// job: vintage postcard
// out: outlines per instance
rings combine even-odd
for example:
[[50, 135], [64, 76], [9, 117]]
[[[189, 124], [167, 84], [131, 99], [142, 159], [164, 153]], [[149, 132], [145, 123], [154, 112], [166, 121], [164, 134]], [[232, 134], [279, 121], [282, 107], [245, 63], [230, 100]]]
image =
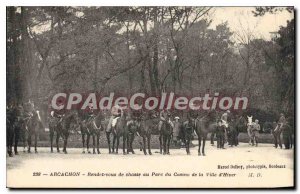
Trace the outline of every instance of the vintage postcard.
[[8, 188], [295, 188], [295, 157], [294, 153], [295, 123], [295, 31], [294, 7], [171, 7], [163, 6], [143, 7], [139, 6], [117, 7], [78, 7], [68, 6], [36, 7], [8, 6], [6, 10], [6, 146], [6, 172]]

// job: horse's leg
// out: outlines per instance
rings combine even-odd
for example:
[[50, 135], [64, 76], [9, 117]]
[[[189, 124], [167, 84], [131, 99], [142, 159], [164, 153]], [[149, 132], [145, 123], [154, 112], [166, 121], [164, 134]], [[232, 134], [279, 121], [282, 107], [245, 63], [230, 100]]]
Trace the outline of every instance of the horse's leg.
[[96, 135], [94, 134], [92, 135], [93, 141], [93, 154], [96, 154], [95, 148], [96, 142], [95, 143], [96, 139], [95, 141]]
[[205, 144], [207, 136], [205, 135], [204, 134], [203, 140], [202, 151], [202, 155], [205, 156]]
[[143, 149], [144, 155], [147, 155], [146, 148], [146, 136], [144, 135], [142, 136], [143, 140]]
[[126, 155], [126, 150], [125, 152], [126, 146], [127, 136], [125, 133], [123, 136], [123, 155]]
[[159, 142], [160, 144], [159, 143], [160, 147], [160, 154], [162, 154], [162, 135], [160, 133], [159, 138]]
[[26, 152], [27, 140], [27, 131], [25, 128], [22, 133], [23, 143], [23, 152]]
[[38, 153], [37, 148], [37, 132], [34, 133], [34, 139], [35, 143], [34, 147], [35, 145], [35, 153]]
[[89, 149], [89, 147], [90, 137], [91, 135], [88, 131], [87, 136], [87, 140], [86, 144], [87, 148], [87, 153], [91, 153]]
[[171, 136], [168, 136], [167, 139], [167, 154], [171, 155], [170, 154], [169, 147], [170, 146]]
[[130, 145], [130, 149], [133, 155], [134, 154], [135, 154], [134, 150], [133, 149], [133, 145], [132, 147], [133, 143], [135, 137], [133, 132], [131, 135]]
[[53, 140], [54, 132], [51, 128], [50, 130], [50, 143], [51, 149], [51, 153], [53, 153]]
[[59, 145], [59, 139], [61, 135], [60, 132], [57, 131], [56, 134], [56, 140], [57, 152], [59, 153], [60, 152]]
[[190, 135], [188, 136], [189, 135], [185, 135], [185, 141], [186, 151], [187, 155], [190, 155]]
[[31, 153], [31, 134], [29, 131], [28, 136], [27, 140], [28, 138], [28, 153]]
[[15, 143], [14, 141], [15, 145], [14, 143], [14, 149], [15, 155], [18, 155], [17, 146], [18, 148], [19, 137], [20, 133], [20, 129], [18, 126], [15, 130]]
[[201, 154], [200, 149], [201, 151], [201, 135], [199, 134], [197, 134], [198, 138], [198, 153], [199, 157]]
[[281, 137], [281, 133], [279, 133], [278, 136], [279, 145], [282, 150], [282, 144]]
[[151, 150], [151, 135], [150, 133], [147, 137], [148, 149], [149, 156], [150, 155], [152, 155]]
[[113, 140], [112, 149], [112, 153], [114, 153], [114, 150], [115, 146], [114, 148], [116, 140], [116, 136], [117, 135], [113, 134]]
[[106, 132], [107, 142], [108, 143], [109, 155], [111, 152], [110, 139], [110, 132]]
[[97, 134], [96, 138], [97, 136], [97, 153], [100, 154], [101, 153], [100, 150], [100, 131], [99, 134]]
[[120, 135], [118, 134], [116, 138], [116, 154], [118, 154], [118, 150], [119, 144]]
[[167, 138], [166, 135], [163, 135], [163, 154], [164, 156], [167, 152], [166, 147], [167, 142]]
[[130, 148], [131, 135], [129, 132], [127, 139], [127, 154], [129, 154]]
[[199, 143], [198, 148], [198, 153], [199, 157], [201, 154], [200, 149], [201, 151], [201, 140], [202, 138], [200, 134], [198, 134], [198, 145]]
[[85, 153], [85, 135], [83, 131], [82, 132], [82, 149], [83, 149], [82, 153]]
[[68, 131], [65, 135], [64, 140], [64, 146], [63, 150], [66, 155], [67, 153], [67, 149], [66, 151], [67, 146], [67, 142], [69, 134], [68, 135]]

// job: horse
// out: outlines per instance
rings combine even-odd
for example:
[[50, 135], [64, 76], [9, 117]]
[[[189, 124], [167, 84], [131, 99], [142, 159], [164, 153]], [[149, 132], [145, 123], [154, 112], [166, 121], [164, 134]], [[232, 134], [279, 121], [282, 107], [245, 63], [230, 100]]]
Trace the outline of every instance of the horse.
[[[57, 152], [60, 152], [59, 147], [59, 138], [62, 137], [63, 139], [64, 144], [63, 145], [63, 151], [66, 155], [67, 153], [67, 145], [68, 137], [69, 137], [72, 126], [73, 125], [77, 127], [78, 127], [79, 123], [79, 119], [78, 114], [76, 111], [71, 111], [73, 112], [66, 113], [61, 119], [61, 120], [56, 127], [57, 136], [56, 139], [57, 148]], [[53, 130], [52, 128], [51, 130]], [[51, 149], [52, 151], [52, 148]]]
[[236, 137], [237, 145], [239, 144], [239, 140], [238, 139], [239, 133], [247, 131], [247, 120], [242, 116], [241, 116], [238, 118], [237, 119], [235, 123], [236, 131], [237, 132]]
[[64, 115], [58, 118], [53, 116], [52, 115], [49, 119], [49, 130], [50, 134], [49, 132], [50, 138], [50, 150], [52, 154], [53, 152], [53, 140], [55, 132], [56, 134], [56, 140], [57, 152], [60, 152], [59, 147], [59, 137], [61, 136], [62, 128], [62, 120]]
[[202, 148], [202, 155], [205, 156], [205, 143], [207, 138], [207, 134], [215, 130], [216, 120], [216, 112], [214, 111], [210, 111], [207, 115], [199, 119], [197, 118], [195, 122], [195, 131], [198, 137], [198, 144], [199, 142], [198, 149], [198, 155], [201, 155], [200, 148], [201, 150], [201, 140], [203, 141]]
[[248, 121], [247, 126], [247, 131], [249, 139], [249, 145], [251, 145], [253, 140], [252, 138], [252, 134], [253, 120], [253, 116], [247, 116]]
[[93, 154], [96, 154], [95, 147], [97, 142], [97, 153], [100, 154], [100, 149], [99, 151], [100, 145], [100, 134], [104, 129], [102, 121], [103, 120], [103, 116], [100, 110], [99, 113], [94, 117], [90, 119], [86, 122], [86, 126], [88, 130], [90, 135], [92, 136], [93, 142]]
[[15, 133], [14, 129], [15, 130], [14, 126], [15, 120], [15, 116], [13, 114], [13, 110], [9, 108], [7, 108], [6, 125], [6, 140], [7, 152], [10, 158], [11, 157], [13, 156], [13, 152], [12, 150], [14, 138]]
[[32, 111], [30, 116], [26, 121], [25, 128], [27, 135], [27, 140], [28, 148], [27, 152], [30, 153], [31, 153], [32, 136], [34, 136], [34, 147], [35, 153], [39, 153], [37, 151], [37, 140], [38, 134], [40, 129], [44, 127], [43, 123], [42, 123], [40, 115], [38, 110]]
[[[118, 150], [120, 137], [123, 137], [123, 154], [127, 154], [125, 152], [125, 146], [127, 139], [127, 132], [126, 121], [126, 117], [124, 113], [122, 113], [120, 117], [116, 118], [113, 119], [115, 119], [112, 124], [111, 131], [106, 131], [106, 135], [108, 143], [109, 155], [110, 153], [114, 153], [118, 154]], [[110, 134], [114, 135], [113, 136], [112, 148], [111, 150], [110, 139]], [[115, 150], [115, 143], [116, 145], [116, 153]]]
[[87, 122], [90, 120], [88, 119], [81, 118], [81, 121], [79, 125], [80, 129], [81, 137], [82, 135], [82, 149], [83, 149], [82, 153], [86, 153], [85, 148], [86, 146], [87, 152], [87, 153], [91, 153], [89, 149], [89, 145], [90, 139], [91, 134], [87, 126]]
[[141, 121], [137, 119], [133, 119], [129, 121], [128, 121], [126, 125], [127, 129], [127, 153], [128, 155], [131, 151], [133, 155], [134, 153], [135, 155], [134, 149], [133, 151], [133, 146], [132, 146], [134, 139], [136, 133], [138, 133], [138, 131], [141, 126]]
[[173, 127], [170, 121], [164, 121], [162, 122], [161, 131], [161, 135], [163, 143], [163, 155], [167, 154], [170, 155], [170, 153], [169, 148], [171, 139], [173, 132]]
[[[144, 153], [144, 155], [147, 155], [146, 146], [147, 145], [148, 149], [148, 154], [151, 155], [152, 155], [151, 148], [151, 135], [159, 135], [160, 150], [160, 154], [162, 154], [162, 136], [161, 131], [158, 130], [158, 126], [160, 121], [161, 120], [154, 115], [155, 114], [151, 115], [147, 118], [146, 118], [141, 121], [141, 125], [137, 133], [142, 137], [143, 141], [141, 146], [142, 150]], [[147, 142], [147, 144], [145, 143]]]
[[188, 120], [184, 122], [182, 126], [183, 138], [186, 149], [186, 151], [187, 155], [190, 155], [190, 144], [193, 134], [193, 133], [195, 129], [195, 119], [189, 118]]
[[228, 143], [231, 147], [233, 146], [237, 146], [238, 144], [238, 125], [237, 121], [231, 120], [232, 121], [228, 122]]

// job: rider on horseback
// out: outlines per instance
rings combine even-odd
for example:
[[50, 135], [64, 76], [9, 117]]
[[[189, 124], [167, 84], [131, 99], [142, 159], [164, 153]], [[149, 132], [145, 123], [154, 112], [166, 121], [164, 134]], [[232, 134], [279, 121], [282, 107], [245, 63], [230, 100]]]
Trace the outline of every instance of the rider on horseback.
[[111, 112], [111, 116], [107, 127], [106, 132], [111, 132], [112, 128], [116, 123], [117, 119], [120, 118], [123, 113], [123, 112], [122, 108], [118, 105], [114, 105], [116, 106], [112, 107]]
[[171, 120], [171, 114], [170, 112], [166, 110], [162, 110], [160, 113], [160, 121], [158, 126], [158, 130], [161, 131], [161, 129], [163, 122], [168, 122], [174, 129], [174, 125], [172, 121]]
[[143, 113], [142, 109], [141, 109], [133, 108], [135, 109], [130, 109], [130, 119], [127, 123], [127, 127], [128, 126], [134, 123], [137, 123], [138, 127], [140, 124], [140, 122], [142, 118], [143, 114]]

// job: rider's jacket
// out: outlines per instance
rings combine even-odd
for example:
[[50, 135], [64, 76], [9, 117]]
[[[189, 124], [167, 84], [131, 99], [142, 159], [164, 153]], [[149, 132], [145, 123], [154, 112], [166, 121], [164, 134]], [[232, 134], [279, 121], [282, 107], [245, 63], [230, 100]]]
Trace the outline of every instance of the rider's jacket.
[[117, 106], [113, 106], [111, 110], [111, 115], [116, 117], [120, 117], [122, 113], [122, 111], [121, 107]]
[[188, 116], [193, 119], [196, 119], [198, 116], [198, 111], [196, 110], [191, 109], [188, 113]]
[[131, 118], [135, 120], [137, 120], [141, 119], [142, 115], [143, 114], [141, 108], [140, 110], [136, 110], [132, 109], [131, 112]]

